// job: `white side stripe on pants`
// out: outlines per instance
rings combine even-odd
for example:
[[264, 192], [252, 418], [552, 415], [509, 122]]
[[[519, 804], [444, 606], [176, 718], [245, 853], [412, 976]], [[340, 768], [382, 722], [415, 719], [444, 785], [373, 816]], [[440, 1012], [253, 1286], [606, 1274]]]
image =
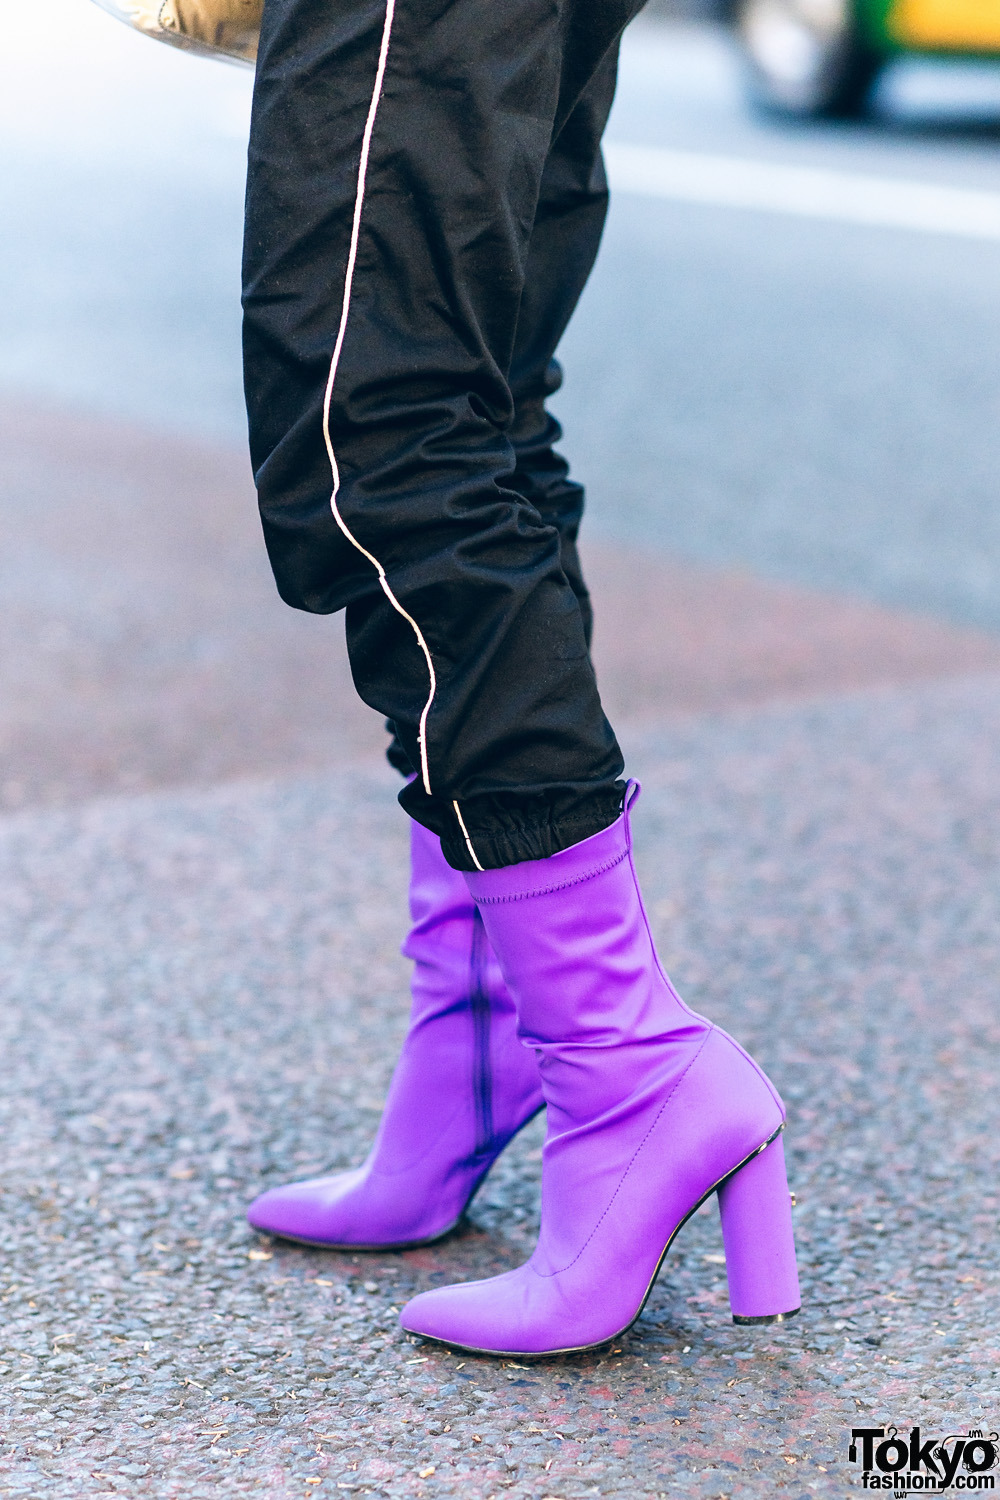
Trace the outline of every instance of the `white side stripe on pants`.
[[332, 513], [339, 528], [348, 540], [376, 569], [381, 588], [392, 606], [411, 626], [426, 661], [429, 677], [429, 692], [420, 720], [418, 737], [421, 779], [426, 793], [431, 794], [426, 736], [427, 718], [436, 693], [436, 674], [427, 642], [417, 623], [393, 594], [382, 563], [362, 545], [346, 525], [338, 505], [341, 480], [330, 432], [330, 414], [333, 391], [347, 328], [358, 248], [372, 136], [382, 92], [395, 12], [395, 0], [387, 0], [382, 38], [376, 77], [363, 135], [351, 236], [338, 334], [332, 357], [325, 393], [323, 418], [324, 438], [333, 480], [333, 488], [330, 501]]
[[470, 855], [477, 870], [482, 871], [483, 867], [479, 861], [474, 848], [457, 800], [453, 800], [453, 807], [463, 836]]

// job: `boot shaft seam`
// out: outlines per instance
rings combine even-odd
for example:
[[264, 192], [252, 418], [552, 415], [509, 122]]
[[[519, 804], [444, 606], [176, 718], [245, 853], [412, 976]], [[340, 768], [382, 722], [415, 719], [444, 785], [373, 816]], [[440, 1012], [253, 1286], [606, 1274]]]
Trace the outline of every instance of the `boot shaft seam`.
[[614, 868], [628, 858], [629, 850], [625, 849], [612, 859], [602, 862], [586, 872], [569, 879], [546, 886], [514, 893], [493, 896], [473, 894], [473, 899], [478, 906], [486, 905], [507, 904], [537, 896], [542, 896], [582, 884]]
[[711, 1023], [707, 1023], [707, 1029], [701, 1043], [674, 1084], [643, 1137], [636, 1147], [601, 1215], [582, 1246], [570, 1262], [556, 1270], [547, 1272], [535, 1271], [540, 1277], [552, 1277], [564, 1274], [582, 1257], [612, 1210], [613, 1206], [640, 1154], [655, 1131], [674, 1096], [706, 1047], [711, 1036], [717, 1029]]

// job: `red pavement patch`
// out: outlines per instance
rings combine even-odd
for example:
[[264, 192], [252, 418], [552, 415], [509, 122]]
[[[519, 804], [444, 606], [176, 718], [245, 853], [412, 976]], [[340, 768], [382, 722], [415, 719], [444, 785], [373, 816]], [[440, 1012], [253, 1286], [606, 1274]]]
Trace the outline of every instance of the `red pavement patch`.
[[[0, 640], [0, 808], [175, 784], [206, 784], [237, 777], [336, 764], [380, 753], [384, 739], [380, 718], [359, 702], [351, 682], [340, 620], [303, 615], [280, 604], [267, 569], [247, 461], [242, 453], [147, 432], [114, 421], [10, 402], [0, 410], [0, 506], [5, 542], [5, 629]], [[829, 596], [596, 542], [585, 550], [598, 619], [595, 659], [612, 720], [654, 718], [973, 672], [1000, 671], [1000, 641], [986, 634], [848, 599]]]
[[584, 559], [596, 607], [595, 656], [602, 692], [611, 717], [657, 717], [678, 712], [713, 712], [737, 706], [1000, 670], [1000, 640], [989, 634], [859, 600], [762, 580], [742, 572], [712, 569], [666, 557], [602, 544], [584, 548]]

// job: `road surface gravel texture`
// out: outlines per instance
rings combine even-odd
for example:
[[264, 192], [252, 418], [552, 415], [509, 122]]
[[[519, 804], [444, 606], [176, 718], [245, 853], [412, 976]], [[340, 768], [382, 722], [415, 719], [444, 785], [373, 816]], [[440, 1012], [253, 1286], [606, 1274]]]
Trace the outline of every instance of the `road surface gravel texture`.
[[[339, 625], [282, 609], [267, 574], [242, 451], [235, 298], [247, 81], [148, 47], [77, 0], [54, 0], [41, 19], [22, 6], [0, 65], [6, 220], [0, 380], [20, 397], [0, 405], [0, 1273], [0, 1496], [174, 1500], [355, 1495], [576, 1500], [580, 1496], [843, 1497], [862, 1487], [847, 1450], [852, 1426], [919, 1426], [925, 1438], [999, 1426], [997, 951], [1000, 941], [1000, 531], [997, 526], [995, 248], [617, 195], [601, 260], [565, 349], [570, 378], [559, 405], [593, 500], [587, 540], [602, 688], [644, 793], [635, 822], [657, 941], [685, 996], [758, 1054], [785, 1095], [805, 1307], [800, 1318], [776, 1329], [732, 1326], [714, 1205], [686, 1225], [637, 1326], [606, 1352], [532, 1364], [455, 1355], [400, 1334], [396, 1309], [417, 1289], [518, 1265], [537, 1234], [540, 1121], [501, 1158], [459, 1234], [420, 1252], [349, 1256], [268, 1243], [245, 1226], [244, 1205], [265, 1185], [359, 1162], [373, 1134], [405, 1021], [405, 823], [380, 756], [381, 725], [352, 695]], [[614, 140], [996, 191], [996, 106], [963, 124], [897, 109], [875, 124], [791, 128], [746, 118], [721, 36], [638, 27], [626, 43]]]
[[536, 1234], [540, 1129], [529, 1129], [488, 1180], [463, 1231], [433, 1249], [353, 1256], [272, 1244], [249, 1231], [241, 1211], [260, 1186], [357, 1161], [371, 1137], [403, 1022], [406, 967], [398, 955], [407, 836], [390, 775], [365, 762], [331, 772], [103, 799], [7, 815], [0, 831], [4, 1382], [0, 1494], [34, 1496], [498, 1496], [843, 1494], [860, 1476], [846, 1461], [850, 1426], [892, 1423], [940, 1435], [995, 1424], [998, 1352], [997, 1160], [1000, 1149], [997, 1010], [1000, 681], [989, 676], [695, 718], [633, 735], [629, 759], [646, 786], [636, 823], [642, 873], [661, 950], [689, 1000], [738, 1035], [767, 1066], [786, 1097], [804, 1299], [802, 1317], [782, 1328], [738, 1329], [729, 1322], [716, 1210], [703, 1210], [684, 1231], [637, 1326], [609, 1351], [531, 1365], [455, 1355], [400, 1334], [395, 1310], [418, 1289], [519, 1264]]

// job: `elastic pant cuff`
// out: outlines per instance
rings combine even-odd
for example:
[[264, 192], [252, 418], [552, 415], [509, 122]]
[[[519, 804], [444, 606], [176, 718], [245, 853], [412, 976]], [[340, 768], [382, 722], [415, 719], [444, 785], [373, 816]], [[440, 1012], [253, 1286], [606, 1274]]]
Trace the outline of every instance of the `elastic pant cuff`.
[[404, 789], [399, 799], [404, 808], [420, 822], [439, 835], [445, 860], [456, 870], [495, 869], [548, 858], [606, 829], [620, 817], [626, 784], [619, 781], [595, 789], [560, 788], [516, 796], [512, 794], [467, 799], [456, 805], [437, 798], [427, 798], [416, 781]]

